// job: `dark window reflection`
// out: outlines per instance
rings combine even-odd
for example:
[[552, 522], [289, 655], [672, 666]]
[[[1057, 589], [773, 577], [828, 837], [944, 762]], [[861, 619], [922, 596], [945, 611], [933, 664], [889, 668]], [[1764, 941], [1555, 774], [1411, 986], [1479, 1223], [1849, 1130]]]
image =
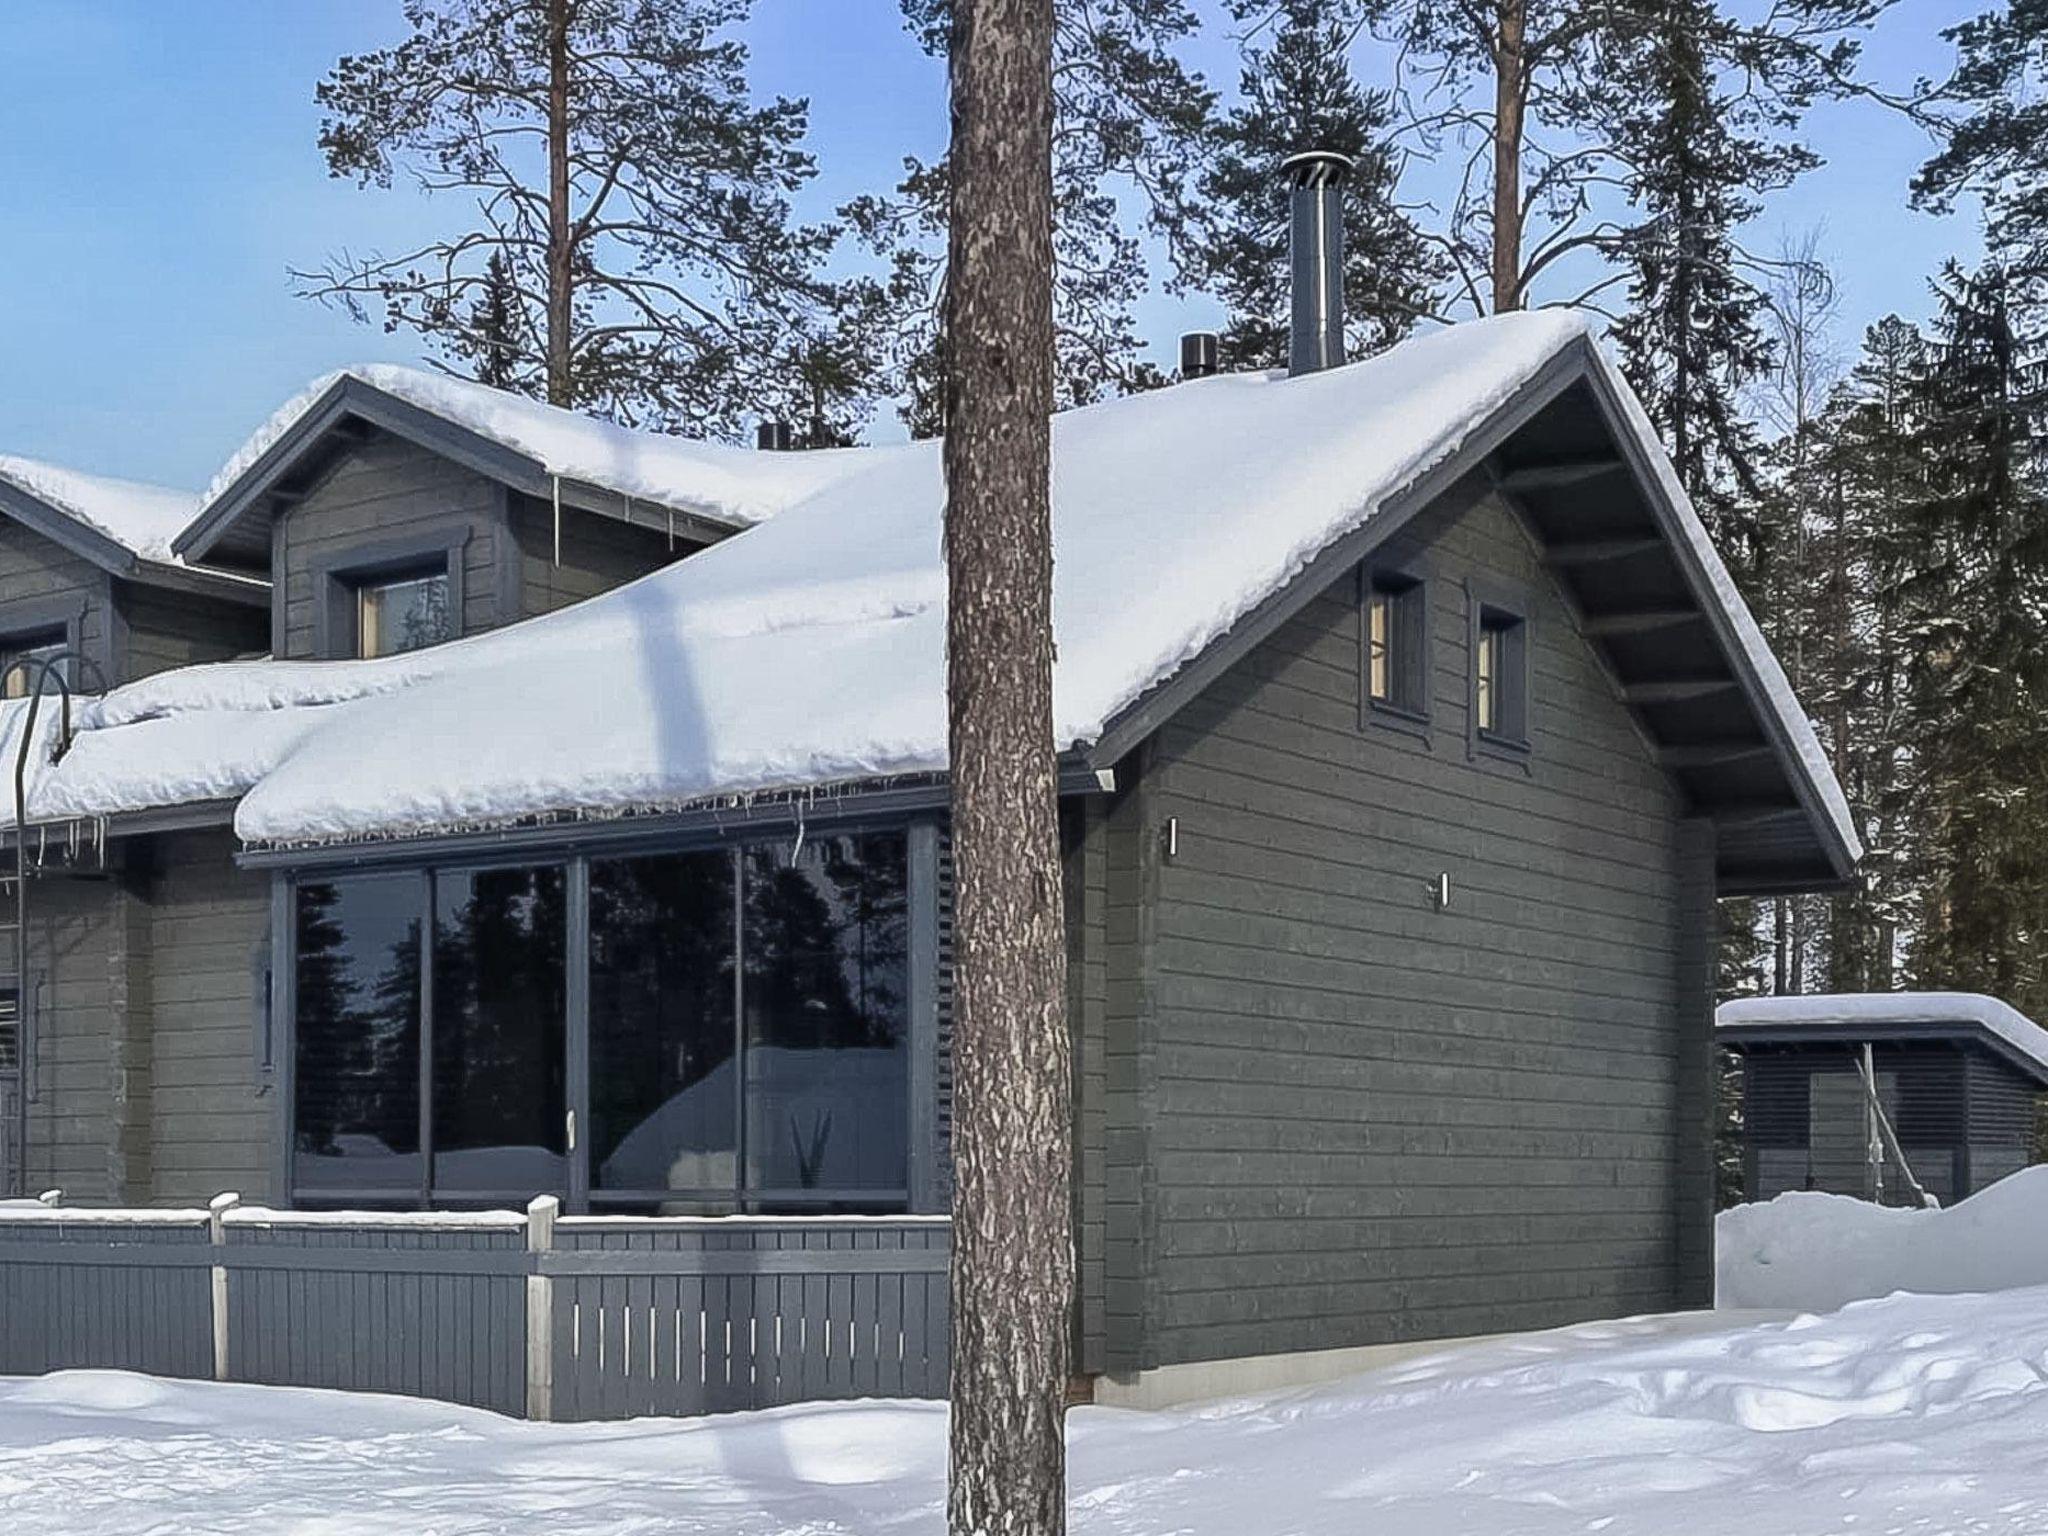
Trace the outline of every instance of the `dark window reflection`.
[[519, 1199], [565, 1189], [565, 878], [560, 866], [442, 872], [436, 875], [433, 993], [433, 1147], [435, 1192], [496, 1194]]
[[678, 1192], [662, 1209], [730, 1210], [737, 1181], [733, 997], [733, 854], [719, 851], [601, 862], [591, 865], [590, 1083], [592, 1188], [605, 1191]]
[[300, 884], [297, 894], [295, 1180], [305, 1188], [418, 1190], [421, 1180], [419, 1129], [420, 922], [424, 889], [418, 875], [402, 874]]
[[787, 1200], [809, 1191], [899, 1190], [907, 1184], [907, 843], [902, 834], [871, 834], [749, 846], [744, 853], [746, 1147], [748, 1188]]

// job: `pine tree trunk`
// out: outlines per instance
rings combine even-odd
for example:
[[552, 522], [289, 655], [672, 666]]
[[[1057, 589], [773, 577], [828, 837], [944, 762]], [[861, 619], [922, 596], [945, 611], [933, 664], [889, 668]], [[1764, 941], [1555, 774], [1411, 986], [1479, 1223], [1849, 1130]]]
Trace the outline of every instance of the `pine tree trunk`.
[[1525, 0], [1502, 0], [1494, 48], [1495, 86], [1492, 239], [1492, 299], [1495, 313], [1522, 309], [1521, 258], [1523, 226], [1520, 156], [1524, 138], [1527, 92], [1525, 45], [1526, 25]]
[[569, 111], [569, 68], [568, 45], [570, 0], [547, 0], [549, 71], [547, 128], [548, 166], [547, 337], [546, 382], [548, 402], [566, 407], [574, 403], [571, 376], [572, 275], [568, 145]]
[[1052, 408], [1051, 103], [1052, 0], [957, 0], [951, 41], [952, 175], [947, 323], [946, 552], [949, 579], [948, 672], [954, 851], [956, 861], [954, 1163], [949, 1528], [956, 1536], [1064, 1531], [1064, 1422], [1073, 1264], [1069, 1198], [1070, 1066], [1064, 1006], [1065, 958], [1051, 709], [1050, 413]]

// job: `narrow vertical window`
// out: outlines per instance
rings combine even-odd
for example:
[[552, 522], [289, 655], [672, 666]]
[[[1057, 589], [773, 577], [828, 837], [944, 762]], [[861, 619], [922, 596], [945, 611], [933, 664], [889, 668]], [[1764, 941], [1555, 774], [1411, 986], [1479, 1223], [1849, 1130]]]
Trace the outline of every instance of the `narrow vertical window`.
[[1518, 755], [1528, 746], [1528, 693], [1529, 665], [1526, 621], [1520, 613], [1490, 601], [1476, 604], [1471, 636], [1472, 665], [1471, 688], [1472, 730], [1476, 744], [1513, 749]]
[[1427, 632], [1424, 585], [1420, 580], [1400, 572], [1369, 571], [1365, 584], [1363, 626], [1363, 668], [1366, 702], [1370, 709], [1418, 720], [1427, 713]]

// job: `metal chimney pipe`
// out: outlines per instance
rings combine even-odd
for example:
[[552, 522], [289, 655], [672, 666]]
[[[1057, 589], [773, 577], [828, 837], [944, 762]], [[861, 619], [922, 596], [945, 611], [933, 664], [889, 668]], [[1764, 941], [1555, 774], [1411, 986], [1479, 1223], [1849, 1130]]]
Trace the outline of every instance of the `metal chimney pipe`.
[[1295, 376], [1342, 365], [1345, 361], [1343, 283], [1343, 188], [1355, 162], [1348, 156], [1328, 149], [1295, 154], [1282, 163], [1281, 172], [1289, 187], [1292, 292], [1288, 374]]
[[761, 451], [790, 451], [793, 443], [792, 429], [787, 421], [772, 420], [760, 422], [757, 427], [757, 448]]
[[1185, 332], [1180, 339], [1180, 375], [1183, 381], [1214, 376], [1219, 370], [1219, 338], [1215, 332]]

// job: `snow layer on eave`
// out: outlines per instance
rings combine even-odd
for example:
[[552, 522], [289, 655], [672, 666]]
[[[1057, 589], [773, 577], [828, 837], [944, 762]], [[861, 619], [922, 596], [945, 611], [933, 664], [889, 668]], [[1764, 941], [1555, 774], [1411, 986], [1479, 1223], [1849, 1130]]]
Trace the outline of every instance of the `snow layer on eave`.
[[1815, 994], [1738, 999], [1721, 1005], [1716, 1014], [1717, 1034], [1740, 1039], [1744, 1034], [1793, 1027], [1838, 1030], [1847, 1036], [1859, 1027], [1946, 1024], [1978, 1027], [2000, 1039], [2048, 1076], [2048, 1031], [2000, 999], [1972, 993], [1926, 991], [1889, 993]]
[[1775, 655], [1755, 621], [1683, 487], [1638, 397], [1612, 362], [1596, 349], [1599, 363], [1636, 436], [1668, 502], [1677, 510], [1681, 532], [1706, 573], [1719, 607], [1729, 616], [1739, 646], [1767, 695], [1772, 713], [1782, 722], [1801, 771], [1818, 796], [1820, 806], [1852, 862], [1862, 857], [1863, 847], [1849, 804], [1812, 724]]
[[109, 539], [142, 558], [166, 564], [183, 564], [172, 555], [171, 541], [190, 523], [200, 503], [190, 492], [89, 474], [11, 455], [0, 455], [0, 479], [90, 530]]
[[340, 380], [352, 379], [536, 461], [548, 474], [585, 483], [658, 506], [686, 510], [737, 528], [767, 520], [827, 485], [863, 468], [873, 449], [770, 453], [628, 428], [477, 383], [398, 365], [356, 365], [321, 377], [275, 412], [220, 469], [201, 500], [203, 516]]
[[[122, 689], [88, 715], [91, 726], [35, 801], [45, 815], [124, 809], [248, 792], [236, 824], [251, 842], [322, 841], [670, 808], [726, 796], [795, 791], [945, 768], [942, 479], [938, 445], [847, 451], [865, 470], [836, 479], [773, 521], [609, 594], [547, 617], [410, 656], [360, 663], [229, 663], [165, 674]], [[1550, 313], [1504, 317], [1427, 334], [1376, 358], [1308, 378], [1234, 374], [1065, 414], [1054, 421], [1056, 744], [1084, 745], [1404, 488], [1457, 452], [1471, 433], [1586, 331], [1578, 318]], [[1671, 486], [1677, 516], [1776, 702], [1790, 695], [1689, 507]], [[1794, 741], [1812, 736], [1794, 706], [1784, 724]], [[1820, 796], [1840, 796], [1820, 761]]]

